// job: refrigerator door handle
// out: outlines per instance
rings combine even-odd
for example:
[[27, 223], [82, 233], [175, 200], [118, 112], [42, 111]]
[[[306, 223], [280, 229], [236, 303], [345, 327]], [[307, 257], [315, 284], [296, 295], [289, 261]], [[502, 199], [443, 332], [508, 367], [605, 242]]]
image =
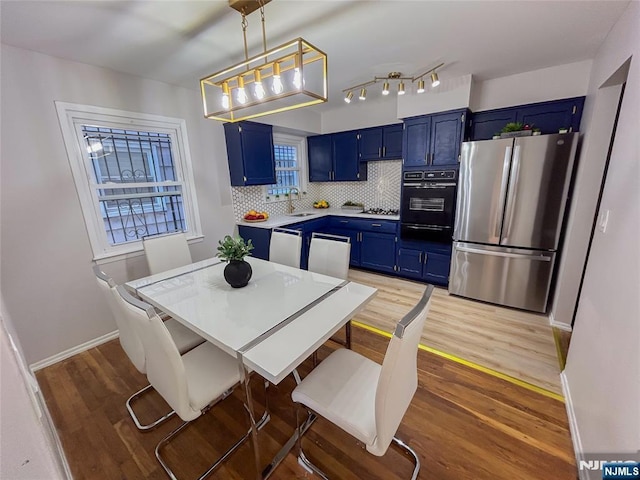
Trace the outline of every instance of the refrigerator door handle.
[[511, 173], [509, 178], [508, 195], [506, 201], [505, 214], [505, 218], [501, 242], [507, 243], [513, 221], [514, 211], [514, 205], [517, 194], [517, 188], [516, 188], [518, 181], [520, 169], [520, 145], [516, 145], [514, 148], [513, 159], [511, 166]]
[[505, 198], [507, 190], [507, 184], [509, 177], [509, 170], [512, 152], [512, 147], [508, 145], [505, 149], [503, 164], [503, 168], [501, 181], [498, 206], [495, 217], [495, 237], [499, 243], [501, 235], [502, 219], [504, 211]]
[[455, 249], [456, 251], [486, 255], [504, 257], [525, 259], [534, 261], [551, 262], [552, 257], [541, 254], [529, 254], [511, 253], [480, 249], [460, 246], [456, 246]]

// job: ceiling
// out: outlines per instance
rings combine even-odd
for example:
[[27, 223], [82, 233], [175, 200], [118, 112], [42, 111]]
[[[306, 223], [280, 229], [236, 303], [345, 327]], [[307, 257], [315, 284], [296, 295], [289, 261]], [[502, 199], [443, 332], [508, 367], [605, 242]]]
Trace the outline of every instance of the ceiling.
[[[428, 1], [380, 0], [376, 1], [330, 0], [272, 0], [265, 8], [268, 49], [300, 36], [327, 53], [329, 65], [330, 106], [342, 105], [342, 89], [397, 70], [410, 77], [442, 62], [447, 63], [439, 72], [441, 78], [451, 78], [470, 73], [482, 80], [593, 58], [607, 34], [628, 5], [629, 0], [583, 1]], [[182, 0], [36, 1], [2, 0], [0, 4], [0, 22], [2, 43], [190, 88], [197, 89], [200, 78], [244, 59], [240, 15], [223, 0]], [[249, 56], [261, 53], [262, 43], [259, 11], [248, 16]]]

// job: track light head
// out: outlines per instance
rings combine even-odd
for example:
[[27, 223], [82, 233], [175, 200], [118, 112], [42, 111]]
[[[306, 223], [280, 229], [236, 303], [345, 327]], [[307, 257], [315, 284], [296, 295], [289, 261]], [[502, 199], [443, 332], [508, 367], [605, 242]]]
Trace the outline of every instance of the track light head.
[[435, 71], [431, 73], [431, 84], [432, 88], [433, 88], [437, 87], [440, 83], [437, 73]]
[[366, 100], [366, 88], [362, 88], [360, 92], [359, 99], [360, 100]]
[[345, 102], [350, 104], [353, 97], [353, 94], [350, 90], [346, 95], [344, 99]]

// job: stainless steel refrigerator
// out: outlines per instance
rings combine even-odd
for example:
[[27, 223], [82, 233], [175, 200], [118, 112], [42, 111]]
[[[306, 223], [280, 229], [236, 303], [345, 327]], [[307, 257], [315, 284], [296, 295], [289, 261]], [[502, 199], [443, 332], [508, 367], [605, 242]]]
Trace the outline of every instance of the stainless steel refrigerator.
[[545, 312], [556, 258], [579, 133], [568, 133], [507, 139], [465, 142], [462, 146], [453, 249], [449, 286], [450, 293], [484, 301], [539, 312]]

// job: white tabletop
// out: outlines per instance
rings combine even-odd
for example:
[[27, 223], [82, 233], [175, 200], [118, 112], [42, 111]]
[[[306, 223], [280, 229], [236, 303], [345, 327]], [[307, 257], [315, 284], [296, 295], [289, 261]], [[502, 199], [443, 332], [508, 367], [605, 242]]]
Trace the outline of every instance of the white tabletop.
[[207, 266], [207, 261], [187, 267], [183, 267], [126, 284], [129, 288], [133, 288], [142, 299], [153, 305], [224, 350], [233, 355], [244, 350], [259, 337], [344, 283], [342, 280], [250, 257], [246, 259], [252, 265], [253, 273], [250, 283], [244, 288], [234, 289], [224, 280], [223, 273], [226, 263], [219, 263]]

